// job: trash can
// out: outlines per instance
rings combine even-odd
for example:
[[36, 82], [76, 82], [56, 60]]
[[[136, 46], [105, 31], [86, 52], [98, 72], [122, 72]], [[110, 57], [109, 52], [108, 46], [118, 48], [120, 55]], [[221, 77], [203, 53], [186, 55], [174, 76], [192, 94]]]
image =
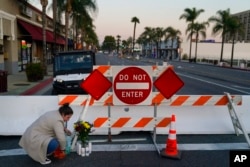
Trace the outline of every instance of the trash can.
[[7, 92], [7, 71], [1, 70], [0, 71], [0, 92]]

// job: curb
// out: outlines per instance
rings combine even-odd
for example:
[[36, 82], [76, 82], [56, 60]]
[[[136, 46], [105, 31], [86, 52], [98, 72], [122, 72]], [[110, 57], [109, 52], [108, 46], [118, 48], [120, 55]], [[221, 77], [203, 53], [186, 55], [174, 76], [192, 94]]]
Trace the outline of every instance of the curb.
[[49, 78], [45, 80], [31, 88], [27, 90], [20, 94], [21, 95], [32, 95], [36, 93], [37, 92], [50, 84], [53, 80], [52, 76], [51, 78]]

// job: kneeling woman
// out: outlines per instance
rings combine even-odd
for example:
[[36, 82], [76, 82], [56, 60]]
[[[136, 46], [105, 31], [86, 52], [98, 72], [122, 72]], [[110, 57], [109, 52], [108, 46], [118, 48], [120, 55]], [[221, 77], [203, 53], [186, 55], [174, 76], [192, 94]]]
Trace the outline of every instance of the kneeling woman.
[[26, 129], [19, 142], [19, 145], [24, 148], [28, 155], [34, 160], [43, 164], [48, 164], [52, 162], [46, 157], [56, 151], [58, 156], [58, 150], [60, 156], [57, 158], [63, 158], [65, 155], [64, 151], [66, 146], [66, 138], [65, 133], [69, 135], [72, 133], [69, 130], [65, 128], [64, 124], [70, 119], [73, 114], [73, 110], [71, 108], [68, 103], [60, 107], [58, 111], [52, 111], [48, 112], [41, 116]]

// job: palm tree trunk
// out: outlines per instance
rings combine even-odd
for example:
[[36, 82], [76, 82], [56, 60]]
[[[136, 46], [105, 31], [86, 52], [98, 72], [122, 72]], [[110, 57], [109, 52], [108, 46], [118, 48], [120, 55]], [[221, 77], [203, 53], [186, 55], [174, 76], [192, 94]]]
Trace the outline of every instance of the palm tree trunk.
[[196, 39], [195, 44], [196, 42], [195, 49], [195, 57], [194, 62], [196, 62], [197, 56], [197, 51], [198, 41], [198, 37], [196, 37]]
[[190, 43], [189, 56], [189, 61], [191, 59], [191, 55], [192, 45], [192, 39], [193, 33], [191, 31]]
[[132, 56], [134, 56], [134, 53], [133, 55], [134, 51], [135, 39], [135, 31], [136, 27], [136, 23], [135, 21], [134, 26], [133, 36], [132, 47]]
[[234, 47], [235, 41], [234, 43], [234, 38], [233, 36], [232, 47], [231, 54], [231, 58], [230, 67], [234, 66], [233, 65], [233, 61], [234, 51]]
[[223, 55], [224, 45], [224, 34], [223, 32], [222, 39], [221, 52], [220, 59], [220, 63], [223, 59]]

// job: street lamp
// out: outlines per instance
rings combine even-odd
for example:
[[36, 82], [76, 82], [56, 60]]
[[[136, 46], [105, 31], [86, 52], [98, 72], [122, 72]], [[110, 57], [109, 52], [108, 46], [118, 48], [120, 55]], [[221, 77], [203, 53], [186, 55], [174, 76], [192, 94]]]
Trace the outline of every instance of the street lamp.
[[45, 28], [46, 24], [46, 8], [48, 4], [48, 0], [40, 0], [40, 4], [42, 5], [42, 28], [43, 32], [42, 30], [43, 40], [43, 59], [44, 73], [47, 74], [47, 66], [46, 51], [46, 28], [45, 30], [46, 26]]

